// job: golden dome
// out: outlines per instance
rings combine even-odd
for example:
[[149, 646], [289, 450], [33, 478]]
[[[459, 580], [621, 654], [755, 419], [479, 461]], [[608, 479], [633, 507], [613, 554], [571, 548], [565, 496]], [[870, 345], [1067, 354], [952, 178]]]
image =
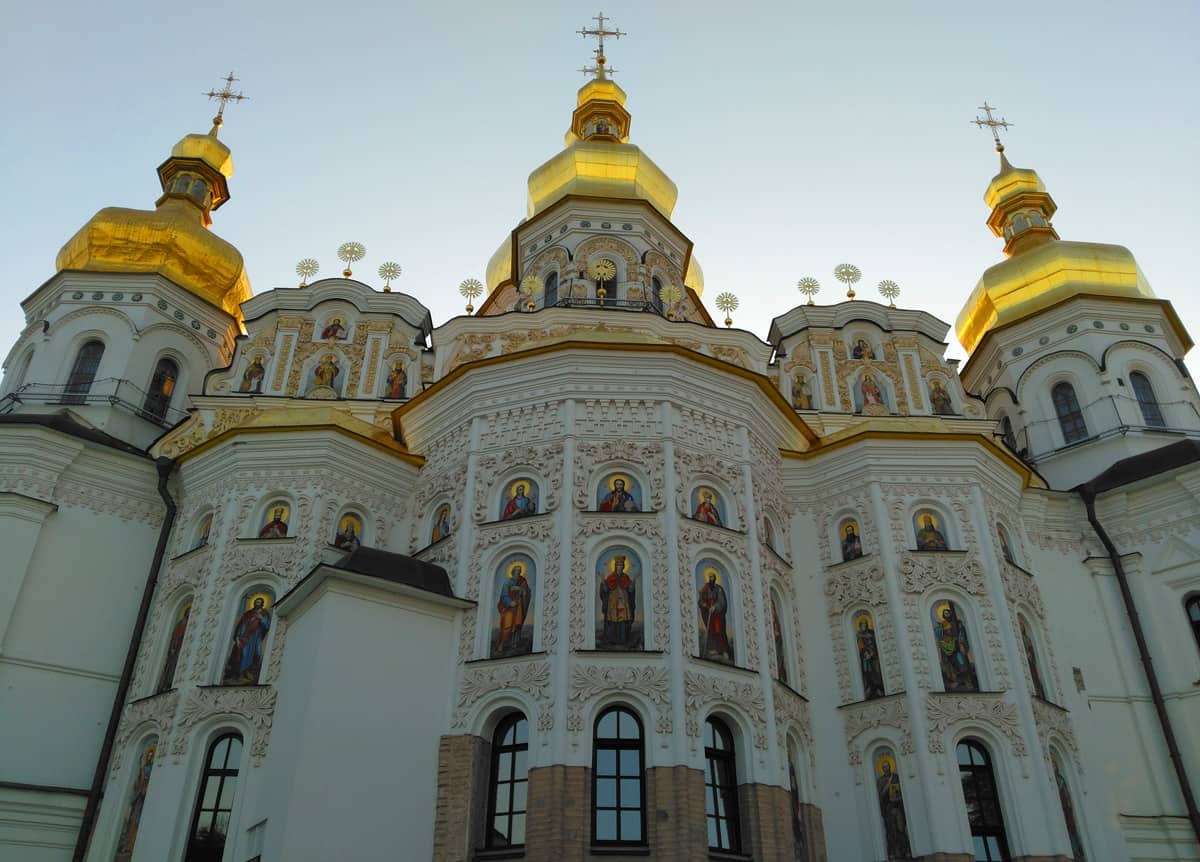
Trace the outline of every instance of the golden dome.
[[667, 175], [639, 148], [628, 143], [630, 116], [625, 107], [626, 94], [613, 80], [592, 79], [579, 90], [571, 127], [566, 136], [566, 148], [531, 173], [528, 183], [528, 216], [534, 216], [568, 194], [647, 201], [669, 219], [677, 199], [677, 188]]
[[485, 282], [487, 291], [489, 295], [501, 284], [511, 279], [512, 275], [512, 239], [510, 233], [490, 259], [487, 265], [485, 273]]
[[229, 198], [226, 181], [234, 170], [229, 149], [216, 138], [217, 124], [208, 135], [187, 135], [173, 148], [171, 156], [157, 169], [164, 192], [153, 211], [111, 207], [100, 210], [62, 248], [56, 258], [56, 270], [161, 274], [189, 292], [241, 320], [240, 304], [252, 295], [242, 256], [234, 246], [209, 231], [210, 212]]
[[697, 296], [702, 296], [704, 288], [704, 277], [703, 272], [694, 254], [689, 259], [689, 264], [684, 279], [685, 286], [690, 288], [695, 292]]

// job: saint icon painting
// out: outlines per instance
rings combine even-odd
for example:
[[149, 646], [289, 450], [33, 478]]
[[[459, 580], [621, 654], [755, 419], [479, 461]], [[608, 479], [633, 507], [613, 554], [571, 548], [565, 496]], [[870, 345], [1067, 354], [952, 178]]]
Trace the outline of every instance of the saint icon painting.
[[693, 490], [691, 498], [693, 519], [720, 526], [726, 526], [727, 522], [723, 500], [716, 490], [708, 486], [701, 486]]
[[525, 554], [510, 554], [502, 560], [496, 571], [494, 589], [496, 611], [491, 629], [490, 657], [495, 658], [532, 653], [534, 613], [535, 568], [532, 560]]
[[530, 516], [538, 513], [538, 487], [537, 483], [527, 478], [520, 478], [511, 482], [501, 500], [499, 515], [499, 520], [503, 521], [521, 517]]
[[607, 650], [633, 650], [643, 648], [644, 617], [640, 593], [643, 580], [642, 564], [639, 555], [631, 548], [620, 546], [606, 550], [598, 559], [596, 567], [597, 588], [596, 648]]
[[613, 473], [603, 479], [597, 490], [597, 511], [608, 512], [642, 512], [642, 495], [640, 483], [625, 473]]
[[728, 621], [732, 610], [728, 589], [729, 580], [723, 566], [715, 560], [703, 560], [697, 565], [696, 578], [698, 593], [699, 631], [699, 654], [703, 658], [730, 664], [735, 664], [734, 638]]
[[270, 590], [257, 589], [249, 592], [243, 599], [233, 633], [230, 649], [222, 677], [222, 685], [252, 685], [258, 683], [265, 651], [265, 645], [272, 623], [274, 596]]

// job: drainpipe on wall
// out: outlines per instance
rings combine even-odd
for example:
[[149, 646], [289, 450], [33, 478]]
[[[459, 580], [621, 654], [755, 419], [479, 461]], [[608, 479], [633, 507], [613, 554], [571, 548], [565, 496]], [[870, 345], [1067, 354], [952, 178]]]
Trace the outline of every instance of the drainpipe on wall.
[[89, 792], [71, 862], [83, 862], [95, 825], [118, 726], [131, 683], [135, 661], [139, 652], [168, 539], [176, 516], [177, 507], [167, 488], [167, 482], [176, 462], [167, 458], [159, 458], [156, 462], [158, 473], [158, 491], [166, 509], [135, 622], [129, 647], [126, 655], [101, 749]]
[[1200, 842], [1200, 812], [1184, 765], [1158, 680], [1120, 554], [1096, 515], [1095, 506], [1095, 491], [1087, 486], [1081, 486], [1078, 490], [1086, 508], [1088, 521], [1105, 548], [1114, 569], [1125, 610], [1133, 633], [1142, 667], [1150, 690], [1151, 697], [1190, 822], [1197, 841]]

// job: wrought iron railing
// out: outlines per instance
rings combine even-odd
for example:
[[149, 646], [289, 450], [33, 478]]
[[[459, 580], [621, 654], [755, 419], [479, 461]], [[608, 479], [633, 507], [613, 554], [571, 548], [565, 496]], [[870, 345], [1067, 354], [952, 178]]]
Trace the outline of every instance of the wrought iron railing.
[[48, 384], [33, 382], [24, 384], [0, 399], [0, 413], [11, 413], [22, 403], [77, 405], [108, 405], [122, 409], [157, 425], [168, 427], [175, 425], [187, 416], [187, 412], [164, 404], [159, 398], [149, 398], [146, 392], [127, 380], [116, 378], [96, 379], [86, 386], [79, 384]]

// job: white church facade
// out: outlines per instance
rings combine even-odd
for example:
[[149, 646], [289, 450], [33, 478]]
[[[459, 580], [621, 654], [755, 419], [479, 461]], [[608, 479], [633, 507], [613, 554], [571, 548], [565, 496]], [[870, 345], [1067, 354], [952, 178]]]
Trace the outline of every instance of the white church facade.
[[691, 241], [671, 220], [676, 186], [630, 139], [624, 91], [604, 75], [581, 88], [564, 149], [530, 175], [528, 212], [491, 259], [481, 307], [437, 325], [418, 298], [346, 276], [251, 295], [240, 252], [207, 229], [233, 175], [230, 151], [213, 131], [184, 137], [159, 169], [164, 192], [153, 211], [102, 209], [64, 245], [54, 275], [23, 302], [26, 326], [7, 356], [0, 402], [0, 860], [122, 862], [362, 860], [938, 860], [1199, 860], [1200, 842], [1200, 398], [1182, 360], [1193, 343], [1168, 300], [1156, 298], [1127, 249], [1060, 239], [1051, 224], [1055, 205], [1038, 175], [1004, 159], [984, 198], [1007, 257], [984, 273], [955, 325], [970, 358], [961, 369], [943, 355], [950, 326], [926, 313], [859, 299], [781, 309], [766, 338], [712, 320]]

